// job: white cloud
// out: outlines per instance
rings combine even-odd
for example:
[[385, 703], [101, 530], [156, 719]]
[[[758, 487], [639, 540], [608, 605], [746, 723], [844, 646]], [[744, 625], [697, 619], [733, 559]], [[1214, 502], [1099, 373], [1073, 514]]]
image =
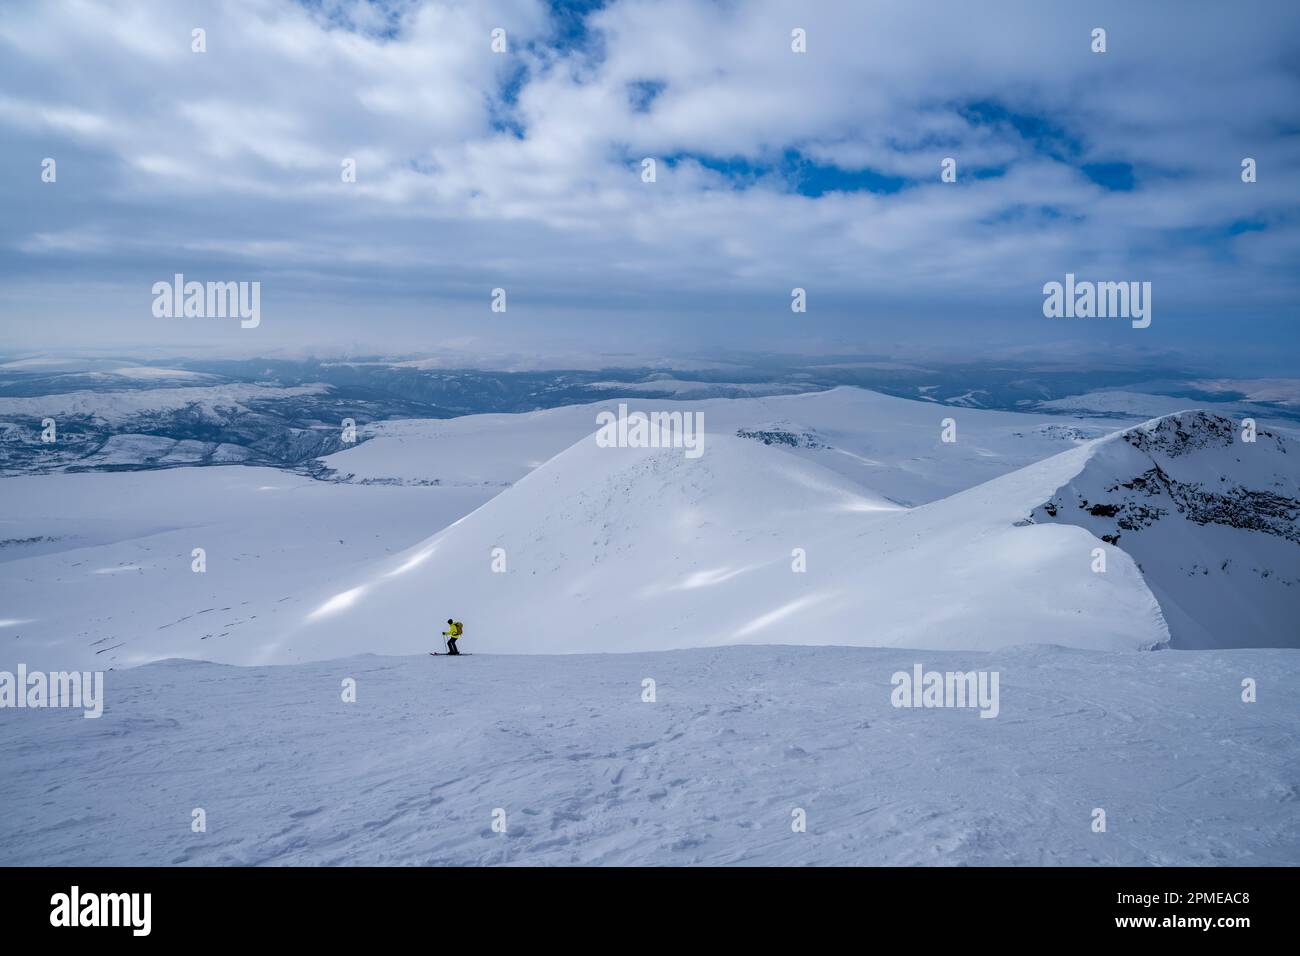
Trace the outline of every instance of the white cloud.
[[[1041, 283], [1064, 272], [1100, 269], [1172, 282], [1160, 299], [1213, 309], [1272, 306], [1295, 296], [1296, 200], [1282, 171], [1300, 158], [1288, 125], [1300, 84], [1285, 65], [1297, 49], [1294, 8], [1263, 4], [1252, 18], [1214, 7], [1187, 16], [1179, 3], [1100, 3], [1084, 11], [1043, 3], [875, 4], [616, 0], [586, 17], [590, 47], [554, 46], [556, 24], [538, 0], [379, 5], [334, 1], [314, 11], [286, 0], [233, 0], [227, 3], [11, 3], [0, 25], [0, 148], [17, 156], [60, 158], [58, 194], [11, 182], [0, 186], [18, 205], [0, 229], [8, 267], [58, 304], [66, 282], [42, 284], [42, 262], [121, 285], [115, 334], [146, 327], [131, 298], [151, 274], [247, 269], [281, 283], [280, 303], [319, 320], [342, 301], [380, 316], [417, 308], [448, 335], [481, 321], [487, 288], [510, 285], [520, 306], [581, 328], [653, 305], [695, 314], [778, 312], [797, 284], [847, 329], [864, 316], [943, 314], [977, 299], [986, 311], [1032, 310]], [[809, 160], [916, 182], [902, 192], [800, 195], [770, 166], [794, 149]], [[1133, 163], [1140, 188], [1109, 193], [1079, 171], [1084, 163]], [[745, 190], [691, 157], [742, 158], [761, 173]], [[663, 85], [646, 112], [636, 110], [628, 86], [646, 80]], [[1260, 183], [1243, 187], [1236, 166], [1244, 154], [1260, 159]], [[1110, 53], [1090, 54], [1087, 33], [1098, 23], [1108, 27]], [[958, 158], [959, 186], [938, 183], [939, 159]], [[502, 57], [488, 49], [491, 29], [506, 28], [512, 52]], [[659, 157], [658, 183], [639, 181], [640, 157]], [[1051, 136], [996, 118], [996, 109], [1022, 114]], [[808, 54], [789, 52], [792, 27], [807, 29]], [[189, 52], [191, 28], [207, 30], [207, 54]], [[970, 104], [995, 104], [994, 120], [973, 123]], [[358, 182], [340, 183], [342, 158], [357, 159]], [[1233, 236], [1233, 224], [1262, 222], [1269, 228]], [[980, 167], [1003, 173], [976, 183]], [[513, 101], [503, 93], [522, 74]]]

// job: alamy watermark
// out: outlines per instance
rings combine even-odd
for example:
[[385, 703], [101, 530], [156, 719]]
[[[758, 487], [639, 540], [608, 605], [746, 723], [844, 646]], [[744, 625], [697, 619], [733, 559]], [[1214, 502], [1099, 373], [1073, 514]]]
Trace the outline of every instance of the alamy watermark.
[[161, 281], [154, 283], [151, 290], [154, 297], [152, 312], [157, 318], [239, 318], [241, 327], [246, 329], [259, 327], [260, 323], [260, 281], [216, 282], [185, 281], [184, 274], [176, 273], [172, 282]]
[[1044, 301], [1042, 314], [1049, 318], [1129, 318], [1133, 328], [1147, 328], [1151, 323], [1152, 285], [1150, 281], [1093, 282], [1076, 280], [1074, 273], [1066, 273], [1065, 282], [1050, 281], [1043, 286]]
[[151, 893], [84, 893], [74, 884], [68, 893], [56, 893], [51, 898], [50, 925], [56, 927], [130, 927], [134, 936], [141, 937], [151, 935]]
[[683, 448], [687, 459], [699, 458], [704, 452], [704, 424], [702, 411], [686, 412], [628, 412], [628, 405], [620, 402], [617, 415], [607, 410], [597, 413], [596, 422], [599, 427], [595, 439], [599, 448]]
[[25, 664], [18, 664], [17, 673], [0, 670], [0, 708], [80, 708], [85, 711], [83, 716], [88, 719], [100, 718], [103, 712], [103, 672], [60, 671], [47, 673], [38, 671], [29, 672]]
[[898, 671], [891, 676], [891, 704], [896, 708], [979, 708], [981, 718], [996, 718], [1000, 712], [999, 693], [1000, 671], [949, 672], [925, 671], [922, 664], [916, 663], [912, 672]]

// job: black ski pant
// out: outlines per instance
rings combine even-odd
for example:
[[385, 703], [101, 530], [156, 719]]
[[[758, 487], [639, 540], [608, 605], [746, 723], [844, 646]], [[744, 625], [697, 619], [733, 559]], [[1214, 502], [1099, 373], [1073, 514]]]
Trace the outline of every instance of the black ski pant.
[[459, 651], [457, 649], [456, 643], [458, 639], [455, 637], [449, 637], [447, 640], [448, 655], [459, 655]]

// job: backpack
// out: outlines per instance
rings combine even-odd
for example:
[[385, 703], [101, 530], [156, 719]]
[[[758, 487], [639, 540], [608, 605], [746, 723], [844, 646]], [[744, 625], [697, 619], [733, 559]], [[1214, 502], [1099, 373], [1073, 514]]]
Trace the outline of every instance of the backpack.
[[463, 635], [463, 624], [458, 621], [454, 621], [451, 628], [451, 636], [457, 638]]

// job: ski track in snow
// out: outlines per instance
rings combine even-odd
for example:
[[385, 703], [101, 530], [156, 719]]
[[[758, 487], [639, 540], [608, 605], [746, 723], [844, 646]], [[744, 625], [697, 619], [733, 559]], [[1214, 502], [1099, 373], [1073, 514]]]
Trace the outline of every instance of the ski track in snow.
[[[830, 647], [748, 646], [637, 654], [499, 656], [480, 653], [457, 661], [366, 656], [331, 662], [252, 668], [173, 660], [106, 674], [106, 713], [96, 721], [67, 710], [0, 710], [0, 865], [595, 864], [1295, 865], [1300, 852], [1300, 651], [1097, 652], [1029, 645], [990, 653]], [[995, 669], [1001, 673], [1000, 717], [981, 720], [975, 710], [894, 709], [889, 676], [918, 662], [933, 670]], [[1249, 675], [1260, 682], [1259, 703], [1241, 703], [1240, 681]], [[341, 701], [340, 681], [357, 679], [358, 702]], [[1093, 807], [1107, 810], [1108, 832], [1091, 832]], [[191, 833], [191, 810], [206, 810], [207, 833]], [[808, 831], [793, 833], [791, 810], [807, 810]], [[657, 681], [657, 703], [641, 702], [645, 677]], [[508, 811], [506, 834], [490, 829], [496, 807]]]

